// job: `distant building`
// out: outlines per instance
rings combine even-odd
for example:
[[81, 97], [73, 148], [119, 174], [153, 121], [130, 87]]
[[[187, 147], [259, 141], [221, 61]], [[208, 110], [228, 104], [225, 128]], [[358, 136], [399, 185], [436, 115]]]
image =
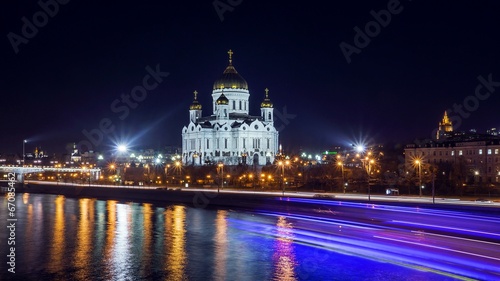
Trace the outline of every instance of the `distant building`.
[[437, 140], [442, 139], [449, 136], [453, 131], [453, 127], [452, 123], [449, 119], [447, 115], [447, 113], [445, 110], [444, 116], [441, 122], [439, 122], [438, 129], [436, 137]]
[[492, 128], [488, 130], [487, 129], [487, 134], [491, 135], [498, 136], [499, 134], [496, 128]]
[[438, 138], [436, 141], [429, 141], [418, 144], [410, 144], [405, 147], [405, 162], [408, 168], [414, 163], [415, 159], [419, 159], [424, 163], [432, 164], [438, 166], [441, 164], [460, 165], [464, 167], [466, 174], [464, 177], [472, 178], [474, 182], [500, 183], [500, 136], [490, 132], [486, 134], [480, 134], [473, 130], [466, 132], [453, 132], [451, 125], [445, 112], [443, 120], [439, 123]]
[[232, 51], [229, 50], [229, 63], [221, 77], [214, 82], [212, 93], [212, 115], [202, 117], [202, 106], [197, 99], [197, 91], [194, 92], [194, 99], [189, 109], [189, 124], [182, 129], [182, 161], [184, 165], [202, 165], [220, 163], [227, 165], [245, 164], [250, 165], [264, 165], [273, 163], [278, 151], [278, 132], [274, 126], [273, 105], [269, 97], [269, 90], [265, 89], [265, 97], [261, 104], [261, 116], [253, 116], [249, 114], [249, 99], [250, 95], [247, 82], [236, 70], [232, 63]]

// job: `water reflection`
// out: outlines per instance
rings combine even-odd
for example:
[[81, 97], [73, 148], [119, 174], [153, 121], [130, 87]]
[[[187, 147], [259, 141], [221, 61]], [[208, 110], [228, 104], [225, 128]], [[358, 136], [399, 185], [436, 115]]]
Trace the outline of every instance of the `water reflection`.
[[112, 260], [114, 247], [114, 241], [116, 225], [116, 201], [110, 199], [107, 203], [107, 209], [106, 207], [107, 212], [106, 235], [105, 249], [104, 256], [103, 260], [105, 264], [105, 275], [107, 280], [112, 280], [111, 276], [114, 276]]
[[276, 242], [274, 247], [273, 262], [275, 270], [274, 273], [273, 280], [288, 281], [297, 280], [295, 272], [295, 267], [297, 264], [295, 257], [293, 246], [293, 227], [291, 223], [287, 222], [285, 217], [279, 216], [277, 223], [277, 237]]
[[24, 205], [28, 204], [29, 198], [29, 193], [23, 193], [22, 198], [23, 204], [26, 204]]
[[170, 281], [171, 280], [187, 280], [187, 275], [185, 271], [186, 261], [187, 257], [185, 247], [185, 235], [186, 231], [185, 226], [186, 211], [184, 206], [173, 206], [165, 210], [165, 230], [164, 234], [165, 244], [165, 251], [167, 255], [165, 262], [165, 269]]
[[[19, 266], [15, 280], [230, 280], [333, 280], [361, 279], [366, 280], [406, 280], [409, 276], [415, 280], [447, 280], [446, 276], [433, 273], [427, 269], [419, 270], [397, 266], [389, 262], [381, 263], [353, 255], [346, 256], [335, 251], [344, 244], [331, 240], [327, 236], [324, 245], [321, 236], [326, 236], [325, 224], [317, 225], [283, 214], [264, 216], [254, 212], [242, 212], [234, 210], [195, 209], [185, 206], [171, 206], [134, 203], [125, 204], [110, 200], [80, 199], [67, 198], [63, 196], [30, 194], [24, 205], [24, 196], [18, 194], [19, 225], [16, 229], [20, 243], [16, 249], [16, 262]], [[11, 280], [12, 276], [0, 272], [0, 280]], [[0, 221], [8, 219], [6, 212], [0, 212]], [[313, 243], [327, 246], [314, 248], [314, 253], [310, 250]], [[375, 278], [366, 268], [379, 273]], [[353, 229], [348, 233], [343, 230], [346, 235], [356, 233]], [[493, 280], [494, 278], [476, 278], [483, 280]]]
[[[48, 268], [50, 272], [55, 273], [63, 271], [65, 263], [64, 258], [64, 251], [66, 246], [65, 229], [65, 219], [64, 212], [65, 196], [60, 195], [55, 198], [55, 213], [54, 217], [55, 219], [54, 223], [52, 239], [51, 244], [51, 250], [50, 255], [51, 259], [49, 263]], [[40, 208], [37, 213], [42, 213]]]
[[75, 275], [78, 280], [90, 280], [91, 258], [92, 249], [93, 241], [92, 243], [94, 220], [94, 200], [85, 198], [83, 199], [79, 199], [79, 221], [77, 229], [77, 241], [76, 250], [74, 254], [74, 263], [77, 271]]
[[[24, 238], [26, 241], [30, 241], [32, 237], [31, 237], [33, 229], [33, 214], [34, 216], [33, 209], [33, 204], [27, 202], [27, 206], [26, 227], [26, 231], [24, 231]], [[27, 261], [30, 266], [36, 262], [35, 257], [34, 255], [29, 255], [27, 256], [28, 260]]]
[[114, 249], [112, 257], [113, 261], [113, 274], [117, 280], [125, 280], [131, 276], [130, 271], [132, 266], [133, 261], [131, 259], [130, 249], [132, 242], [130, 238], [131, 224], [132, 217], [131, 216], [131, 208], [129, 205], [121, 204], [117, 204], [116, 209], [117, 220], [116, 223], [116, 234], [114, 244]]
[[228, 239], [227, 234], [227, 211], [223, 210], [218, 210], [215, 222], [216, 230], [214, 239], [215, 247], [215, 280], [225, 280], [227, 271], [226, 267], [227, 255], [227, 243]]
[[149, 272], [150, 272], [152, 268], [151, 263], [152, 265], [152, 252], [151, 254], [152, 249], [153, 227], [152, 219], [151, 217], [153, 212], [152, 209], [152, 204], [145, 203], [142, 208], [143, 220], [143, 227], [142, 231], [143, 237], [143, 243], [142, 247], [143, 251], [142, 258], [142, 266], [141, 271], [142, 269], [141, 276], [147, 276]]

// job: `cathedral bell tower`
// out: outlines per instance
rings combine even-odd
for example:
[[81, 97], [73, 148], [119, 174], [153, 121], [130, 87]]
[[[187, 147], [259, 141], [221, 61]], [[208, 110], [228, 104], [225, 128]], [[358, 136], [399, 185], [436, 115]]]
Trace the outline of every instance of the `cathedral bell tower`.
[[198, 102], [197, 97], [198, 92], [195, 89], [194, 94], [194, 99], [191, 105], [190, 106], [189, 115], [190, 113], [190, 122], [196, 123], [197, 119], [202, 117], [202, 107], [200, 103]]
[[267, 87], [265, 90], [266, 94], [265, 98], [261, 104], [261, 115], [263, 119], [263, 121], [268, 122], [273, 122], [273, 104], [269, 98], [268, 94], [269, 90]]

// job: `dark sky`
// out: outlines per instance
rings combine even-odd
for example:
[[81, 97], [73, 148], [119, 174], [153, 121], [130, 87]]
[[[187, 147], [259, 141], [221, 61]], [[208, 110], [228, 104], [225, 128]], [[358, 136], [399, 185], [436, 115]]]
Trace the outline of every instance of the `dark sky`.
[[[465, 103], [461, 118], [457, 109], [451, 112], [459, 131], [474, 128], [480, 131], [499, 126], [500, 86], [480, 87], [479, 98], [474, 96], [481, 75], [485, 80], [500, 81], [500, 4], [496, 1], [403, 1], [399, 3], [391, 1], [218, 1], [220, 7], [228, 2], [235, 5], [219, 17], [212, 1], [73, 1], [59, 5], [45, 23], [41, 6], [35, 1], [7, 1], [1, 8], [1, 87], [2, 99], [0, 115], [1, 135], [0, 152], [21, 152], [23, 138], [30, 140], [28, 147], [40, 145], [50, 152], [63, 152], [66, 143], [89, 140], [81, 131], [97, 129], [101, 120], [108, 120], [116, 129], [94, 145], [96, 150], [107, 150], [114, 142], [127, 141], [131, 146], [159, 148], [164, 145], [181, 145], [181, 128], [188, 123], [188, 108], [196, 89], [206, 115], [211, 114], [211, 92], [213, 83], [227, 66], [227, 51], [232, 48], [235, 68], [249, 82], [251, 114], [260, 115], [259, 106], [267, 86], [276, 110], [289, 118], [277, 118], [276, 126], [280, 128], [280, 141], [287, 149], [302, 147], [319, 151], [335, 145], [344, 145], [364, 139], [373, 142], [409, 142], [418, 137], [429, 137], [446, 110]], [[148, 65], [154, 70], [157, 66], [170, 74], [126, 115], [111, 108], [112, 102], [141, 84]], [[349, 64], [340, 47], [341, 42], [354, 46], [355, 27], [365, 30], [367, 23], [373, 37], [351, 55]], [[390, 21], [376, 31], [371, 11], [388, 10], [388, 4], [392, 9]], [[34, 14], [40, 26], [35, 34], [27, 28], [29, 39], [23, 36], [24, 16], [32, 23]], [[16, 41], [17, 54], [11, 40]]]

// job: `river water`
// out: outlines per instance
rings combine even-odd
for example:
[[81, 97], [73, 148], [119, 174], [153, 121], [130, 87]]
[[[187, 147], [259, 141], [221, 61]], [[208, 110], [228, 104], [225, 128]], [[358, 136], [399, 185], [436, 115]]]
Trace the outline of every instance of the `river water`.
[[[300, 234], [295, 228], [294, 221], [284, 216], [268, 216], [255, 212], [227, 209], [201, 209], [178, 204], [125, 202], [125, 201], [67, 198], [59, 195], [27, 194], [16, 194], [15, 273], [8, 272], [7, 257], [11, 246], [7, 245], [9, 232], [2, 228], [0, 252], [2, 259], [0, 280], [230, 280], [452, 280], [446, 276], [396, 264], [374, 260], [351, 253], [341, 253], [334, 250], [313, 246], [295, 239]], [[0, 201], [0, 221], [7, 225], [7, 197]]]

